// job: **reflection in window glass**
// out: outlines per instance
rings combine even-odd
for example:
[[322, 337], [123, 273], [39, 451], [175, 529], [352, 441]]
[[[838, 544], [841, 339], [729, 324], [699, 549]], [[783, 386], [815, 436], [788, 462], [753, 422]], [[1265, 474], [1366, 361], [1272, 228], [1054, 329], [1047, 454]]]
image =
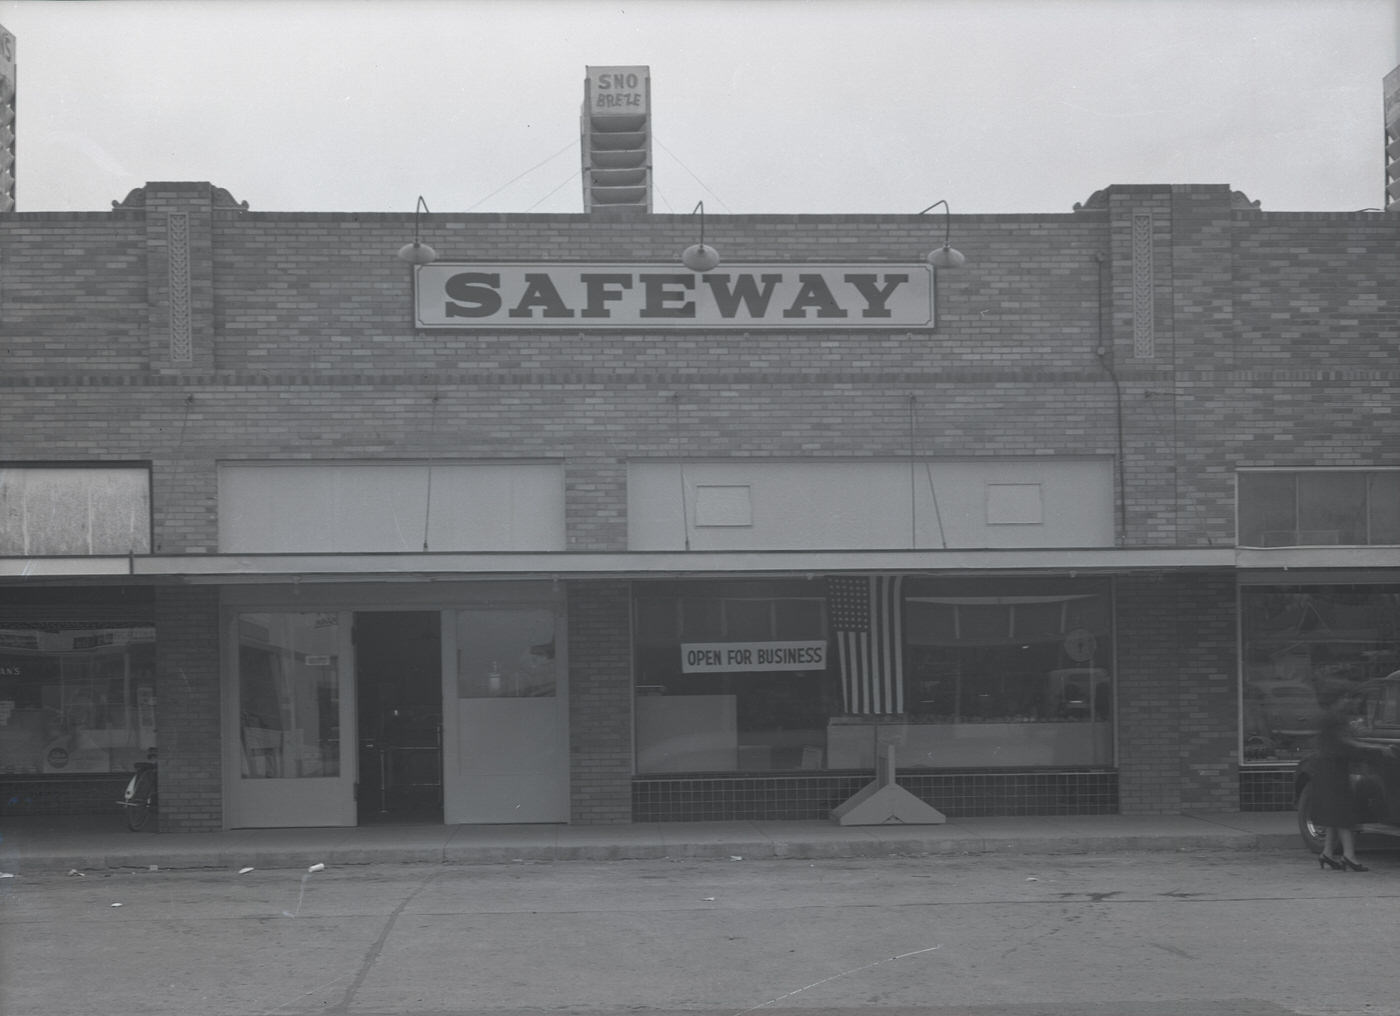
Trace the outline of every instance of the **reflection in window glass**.
[[1400, 471], [1372, 473], [1368, 475], [1369, 488], [1367, 501], [1368, 507], [1369, 543], [1373, 545], [1400, 545]]
[[1109, 594], [1105, 584], [1037, 583], [1026, 580], [1001, 584], [1000, 595], [975, 595], [991, 587], [928, 581], [909, 584], [910, 607], [907, 619], [909, 704], [911, 714], [943, 722], [1038, 722], [1111, 718]]
[[1400, 471], [1312, 470], [1296, 472], [1239, 472], [1238, 477], [1238, 544], [1250, 547], [1271, 547], [1333, 545], [1400, 545]]
[[238, 616], [242, 777], [246, 779], [290, 779], [340, 776], [340, 615], [336, 613], [257, 613]]
[[1295, 476], [1291, 473], [1267, 472], [1256, 473], [1243, 472], [1238, 475], [1238, 543], [1243, 546], [1266, 546], [1289, 545], [1296, 542], [1296, 509]]
[[1245, 762], [1294, 761], [1308, 750], [1319, 710], [1331, 697], [1355, 691], [1365, 683], [1400, 668], [1400, 586], [1318, 586], [1248, 587], [1241, 589], [1243, 660], [1242, 689], [1242, 749]]
[[0, 623], [0, 774], [129, 772], [156, 745], [154, 654], [154, 629], [151, 625], [63, 623], [45, 624]]
[[1358, 472], [1333, 472], [1329, 473], [1303, 473], [1298, 476], [1298, 543], [1302, 545], [1329, 544], [1357, 545], [1366, 543], [1366, 474]]
[[555, 613], [549, 608], [522, 607], [470, 608], [457, 611], [457, 681], [459, 698], [548, 697], [557, 695]]
[[1037, 580], [955, 581], [924, 579], [906, 583], [906, 703], [910, 720], [900, 736], [906, 744], [917, 743], [931, 765], [1104, 765], [1112, 762], [1112, 723], [1113, 715], [1111, 599], [1110, 585], [1102, 581]]
[[638, 773], [873, 768], [882, 746], [896, 745], [900, 769], [972, 766], [1103, 765], [1112, 763], [1111, 587], [1106, 581], [950, 581], [908, 578], [899, 605], [904, 640], [891, 651], [903, 668], [903, 695], [845, 695], [838, 638], [830, 628], [840, 623], [874, 643], [871, 618], [828, 581], [654, 582], [634, 585], [636, 760]]
[[770, 639], [773, 635], [772, 603], [767, 600], [732, 599], [724, 601], [724, 613], [725, 621], [724, 636], [726, 641], [742, 641]]
[[667, 582], [637, 583], [634, 587], [637, 770], [645, 772], [821, 769], [825, 764], [828, 720], [842, 711], [839, 677], [828, 654], [824, 583], [801, 581]]

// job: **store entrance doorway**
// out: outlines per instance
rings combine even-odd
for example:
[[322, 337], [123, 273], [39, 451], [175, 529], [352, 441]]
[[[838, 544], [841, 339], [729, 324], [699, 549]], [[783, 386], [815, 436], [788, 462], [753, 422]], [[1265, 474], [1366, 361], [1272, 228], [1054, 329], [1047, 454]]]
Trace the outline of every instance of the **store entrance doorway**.
[[388, 822], [443, 822], [441, 617], [438, 611], [355, 612], [353, 627], [359, 751], [358, 821], [361, 825]]

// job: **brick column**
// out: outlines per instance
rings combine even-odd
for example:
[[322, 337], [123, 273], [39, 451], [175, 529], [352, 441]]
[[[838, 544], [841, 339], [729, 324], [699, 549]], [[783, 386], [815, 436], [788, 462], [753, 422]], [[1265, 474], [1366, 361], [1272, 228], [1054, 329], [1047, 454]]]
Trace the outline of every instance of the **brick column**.
[[618, 581], [568, 583], [568, 600], [571, 821], [578, 824], [630, 823], [631, 819], [631, 781], [633, 765], [632, 718], [633, 695], [631, 657], [629, 583]]
[[1235, 810], [1238, 806], [1237, 722], [1234, 585], [1232, 575], [1130, 575], [1117, 582], [1118, 706], [1119, 785], [1120, 811], [1125, 814], [1174, 814], [1186, 810]]
[[156, 636], [157, 734], [159, 742], [159, 825], [162, 832], [216, 831], [223, 827], [219, 666], [218, 589], [213, 587], [158, 587], [155, 600]]

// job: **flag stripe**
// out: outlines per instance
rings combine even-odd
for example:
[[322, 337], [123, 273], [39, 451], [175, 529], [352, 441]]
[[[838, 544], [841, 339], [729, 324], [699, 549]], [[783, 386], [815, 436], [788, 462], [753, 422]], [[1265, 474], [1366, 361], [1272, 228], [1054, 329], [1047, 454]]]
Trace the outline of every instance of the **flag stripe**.
[[869, 575], [860, 577], [832, 577], [828, 579], [829, 614], [836, 637], [845, 708], [851, 714], [877, 714], [900, 713], [904, 711], [902, 623], [901, 608], [902, 576]]

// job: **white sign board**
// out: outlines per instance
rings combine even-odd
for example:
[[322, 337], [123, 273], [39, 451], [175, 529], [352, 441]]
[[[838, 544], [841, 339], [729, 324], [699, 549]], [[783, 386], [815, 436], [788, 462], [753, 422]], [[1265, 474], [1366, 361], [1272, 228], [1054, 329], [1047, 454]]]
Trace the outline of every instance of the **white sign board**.
[[648, 113], [648, 88], [649, 68], [645, 66], [615, 66], [598, 67], [588, 66], [587, 71], [589, 112], [595, 116], [612, 115], [644, 114]]
[[725, 643], [686, 643], [681, 645], [682, 673], [714, 673], [764, 671], [792, 671], [825, 670], [827, 643], [823, 641], [800, 641]]
[[670, 264], [517, 264], [437, 262], [415, 267], [415, 322], [418, 328], [489, 329], [597, 329], [689, 327], [710, 329], [927, 328], [934, 323], [933, 272], [927, 264], [737, 264], [698, 273]]

